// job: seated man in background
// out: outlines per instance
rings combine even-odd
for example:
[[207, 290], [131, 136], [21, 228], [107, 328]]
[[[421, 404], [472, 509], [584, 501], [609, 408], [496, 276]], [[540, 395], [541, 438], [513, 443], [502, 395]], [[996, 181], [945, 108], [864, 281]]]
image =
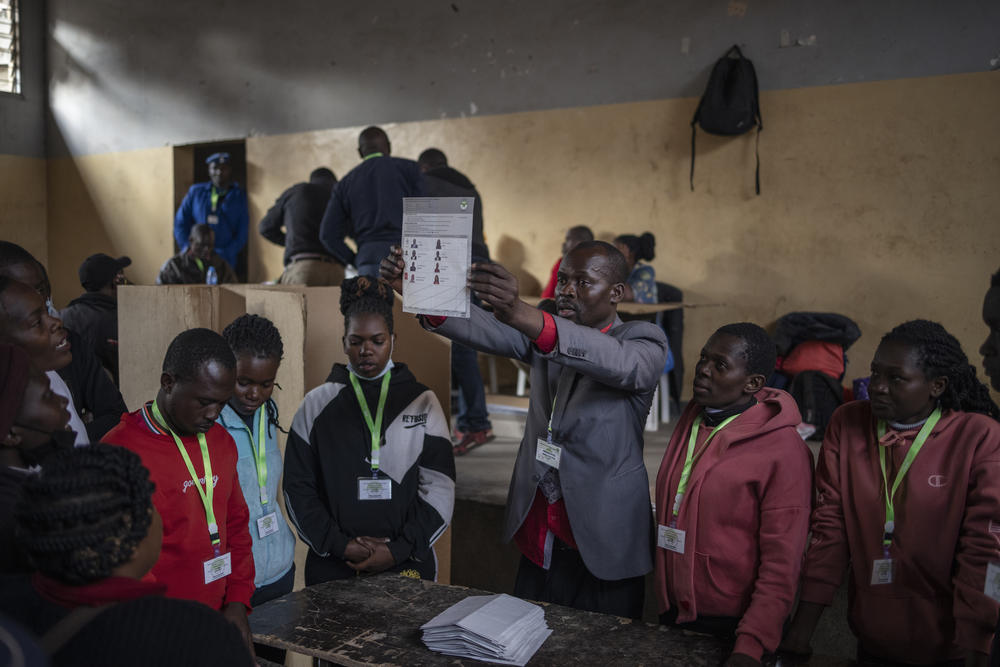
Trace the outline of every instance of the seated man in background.
[[295, 284], [311, 286], [339, 286], [344, 279], [344, 264], [329, 253], [319, 240], [319, 228], [334, 186], [338, 180], [329, 168], [319, 167], [310, 174], [309, 181], [291, 186], [279, 198], [259, 223], [259, 232], [266, 239], [285, 248], [284, 259], [284, 271], [278, 282], [282, 284]]
[[101, 364], [111, 375], [115, 384], [119, 384], [118, 367], [118, 333], [117, 286], [126, 282], [123, 269], [132, 263], [129, 257], [113, 258], [100, 252], [87, 258], [79, 268], [80, 283], [86, 292], [72, 301], [59, 314], [66, 328], [80, 335], [85, 346], [94, 352]]
[[241, 630], [248, 647], [252, 647], [247, 615], [254, 588], [255, 569], [252, 554], [252, 539], [248, 529], [249, 513], [237, 475], [238, 450], [229, 432], [215, 421], [235, 390], [236, 360], [228, 343], [216, 332], [201, 328], [181, 332], [166, 350], [157, 398], [122, 418], [120, 424], [104, 437], [105, 442], [125, 447], [140, 455], [156, 486], [152, 501], [163, 520], [163, 550], [151, 573], [165, 588], [168, 597], [196, 600], [220, 611]]
[[157, 278], [157, 284], [205, 284], [236, 283], [238, 280], [232, 266], [214, 250], [215, 234], [208, 224], [197, 224], [192, 227], [186, 249], [165, 262]]
[[33, 576], [0, 577], [0, 609], [43, 639], [56, 667], [99, 664], [106, 667], [186, 665], [210, 666], [235, 665], [248, 667], [254, 663], [236, 628], [216, 612], [194, 602], [163, 598], [165, 585], [145, 578], [160, 554], [164, 526], [150, 499], [155, 487], [137, 455], [123, 448], [99, 444], [61, 452], [48, 457], [44, 469], [24, 482], [24, 497], [15, 513], [20, 544], [38, 569]]
[[[64, 328], [51, 302], [51, 285], [44, 267], [22, 247], [8, 242], [0, 242], [0, 274], [9, 277], [40, 297], [36, 300], [22, 290], [11, 291], [4, 300], [4, 304], [17, 308], [16, 317], [3, 323], [4, 314], [0, 312], [0, 330], [7, 326], [7, 341], [25, 348], [38, 368], [48, 373], [54, 391], [70, 400], [71, 426], [77, 434], [77, 445], [97, 441], [115, 424], [126, 409], [120, 393], [92, 351], [86, 348], [78, 334]], [[44, 313], [47, 317], [30, 317], [35, 312]], [[50, 350], [57, 358], [49, 358]]]

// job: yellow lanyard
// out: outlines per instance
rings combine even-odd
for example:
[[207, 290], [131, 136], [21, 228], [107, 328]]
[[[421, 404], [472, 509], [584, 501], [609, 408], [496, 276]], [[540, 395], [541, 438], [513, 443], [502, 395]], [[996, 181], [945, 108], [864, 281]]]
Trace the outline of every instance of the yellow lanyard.
[[[704, 417], [700, 412], [692, 424], [686, 456], [674, 501], [672, 513], [673, 514], [672, 525], [675, 525], [679, 512], [680, 507], [688, 485], [694, 462], [694, 451], [696, 446], [697, 434]], [[705, 448], [709, 444], [715, 435], [740, 414], [730, 416], [713, 429], [704, 443]]]
[[259, 489], [259, 493], [261, 505], [268, 505], [268, 497], [266, 488], [267, 480], [266, 443], [267, 433], [266, 403], [258, 409], [258, 438], [255, 446], [252, 430], [243, 423], [250, 437], [251, 449], [254, 455], [254, 459], [256, 467]]
[[153, 401], [152, 410], [154, 416], [171, 434], [184, 461], [202, 500], [205, 511], [211, 541], [217, 557], [220, 553], [220, 536], [214, 513], [213, 502], [213, 495], [214, 491], [212, 467], [206, 439], [204, 433], [198, 433], [197, 437], [201, 450], [204, 468], [205, 489], [202, 487], [192, 462], [179, 436], [171, 429], [162, 415], [155, 400]]
[[353, 372], [349, 374], [349, 379], [356, 395], [363, 417], [371, 435], [371, 468], [374, 476], [378, 474], [380, 459], [381, 429], [391, 375], [391, 370], [387, 370], [381, 383], [379, 398], [374, 421], [359, 383]]
[[[884, 484], [884, 498], [886, 507], [883, 540], [883, 550], [887, 553], [893, 537], [895, 516], [893, 499], [904, 478], [941, 416], [942, 412], [940, 407], [936, 407], [916, 436], [903, 461], [890, 489], [887, 476], [885, 446], [877, 445], [879, 454], [880, 466]], [[887, 431], [887, 426], [885, 420], [877, 420], [877, 432], [879, 440], [884, 437]]]

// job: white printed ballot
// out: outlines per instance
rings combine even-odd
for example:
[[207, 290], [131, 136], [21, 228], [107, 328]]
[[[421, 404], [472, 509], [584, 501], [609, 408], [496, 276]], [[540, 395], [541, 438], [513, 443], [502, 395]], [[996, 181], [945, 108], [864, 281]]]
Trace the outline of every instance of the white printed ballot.
[[443, 654], [501, 664], [525, 665], [552, 632], [547, 626], [542, 607], [504, 594], [468, 597], [444, 611], [421, 627], [423, 641], [430, 649]]
[[431, 315], [468, 318], [470, 313], [470, 291], [466, 284], [471, 261], [472, 218], [474, 197], [448, 197], [444, 198], [403, 198], [402, 248], [405, 265], [403, 273], [403, 312]]

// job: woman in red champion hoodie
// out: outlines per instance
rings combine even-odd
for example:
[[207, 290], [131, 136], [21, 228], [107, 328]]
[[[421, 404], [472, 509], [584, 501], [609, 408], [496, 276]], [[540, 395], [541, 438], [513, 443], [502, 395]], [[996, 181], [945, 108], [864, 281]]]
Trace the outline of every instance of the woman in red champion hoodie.
[[855, 401], [837, 409], [827, 429], [816, 474], [816, 505], [811, 522], [812, 536], [803, 571], [800, 605], [782, 647], [793, 653], [809, 653], [809, 641], [824, 607], [829, 605], [849, 566], [849, 623], [859, 640], [858, 657], [861, 664], [985, 665], [999, 606], [984, 593], [987, 563], [1000, 560], [1000, 427], [997, 408], [957, 341], [939, 324], [919, 319], [900, 325], [883, 337], [871, 364], [870, 401]]
[[780, 642], [782, 626], [791, 611], [806, 541], [812, 494], [812, 462], [810, 452], [794, 428], [802, 421], [794, 400], [784, 392], [764, 386], [775, 365], [775, 345], [764, 330], [751, 322], [721, 326], [704, 345], [693, 377], [693, 398], [681, 417], [665, 453], [656, 482], [656, 514], [658, 529], [655, 584], [662, 622], [735, 640], [735, 646], [725, 665], [757, 665], [765, 651], [772, 653]]

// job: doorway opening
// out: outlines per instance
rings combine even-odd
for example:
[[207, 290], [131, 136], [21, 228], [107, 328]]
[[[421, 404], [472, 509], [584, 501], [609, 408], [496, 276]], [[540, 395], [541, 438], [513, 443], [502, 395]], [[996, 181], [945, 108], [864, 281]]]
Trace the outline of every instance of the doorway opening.
[[[239, 139], [174, 146], [173, 153], [175, 212], [179, 209], [185, 196], [193, 184], [209, 181], [207, 158], [217, 152], [228, 152], [231, 157], [230, 163], [234, 180], [246, 194], [247, 189], [246, 141]], [[237, 256], [237, 264], [233, 267], [240, 281], [246, 283], [248, 276], [248, 253], [246, 245]], [[174, 243], [175, 254], [180, 251], [175, 238]]]

